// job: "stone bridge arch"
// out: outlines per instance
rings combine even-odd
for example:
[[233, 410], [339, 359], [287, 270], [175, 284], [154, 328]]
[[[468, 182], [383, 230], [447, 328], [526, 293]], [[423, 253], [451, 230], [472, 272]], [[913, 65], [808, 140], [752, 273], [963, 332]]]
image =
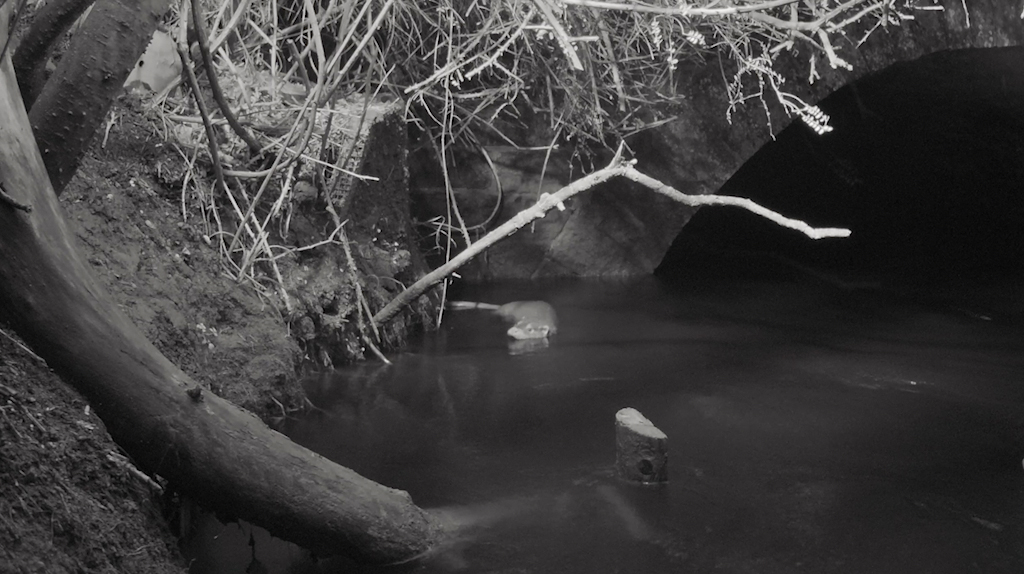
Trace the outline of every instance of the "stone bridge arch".
[[[466, 275], [486, 279], [569, 276], [622, 276], [652, 273], [694, 211], [625, 182], [615, 181], [577, 197], [565, 212], [549, 214], [543, 221], [500, 245]], [[631, 144], [639, 161], [638, 168], [686, 193], [715, 193], [752, 156], [790, 121], [776, 116], [769, 131], [762, 107], [750, 103], [733, 114], [731, 124], [725, 121], [727, 98], [720, 68], [713, 64], [695, 70], [681, 88], [689, 105], [674, 123], [641, 135]], [[861, 48], [842, 54], [853, 66], [853, 71], [831, 69], [819, 61], [820, 79], [813, 84], [803, 83], [807, 75], [806, 63], [782, 57], [777, 66], [789, 80], [789, 88], [809, 103], [816, 103], [847, 84], [901, 62], [909, 62], [927, 55], [948, 50], [1024, 46], [1024, 28], [1020, 3], [1001, 0], [966, 0], [967, 14], [960, 0], [942, 0], [943, 11], [924, 11], [898, 28], [878, 29]], [[538, 172], [542, 158], [496, 153], [499, 170], [506, 182], [505, 217], [533, 202], [539, 186], [530, 179]], [[569, 178], [563, 173], [560, 181], [547, 183], [555, 190]]]

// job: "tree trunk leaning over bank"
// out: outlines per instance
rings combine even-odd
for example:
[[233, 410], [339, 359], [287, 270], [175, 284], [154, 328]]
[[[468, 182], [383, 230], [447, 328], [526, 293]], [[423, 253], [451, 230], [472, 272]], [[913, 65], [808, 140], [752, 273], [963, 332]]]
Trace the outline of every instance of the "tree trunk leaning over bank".
[[[5, 199], [0, 198], [0, 315], [60, 376], [86, 396], [114, 439], [141, 469], [161, 476], [204, 506], [223, 515], [244, 518], [322, 555], [345, 554], [366, 562], [387, 563], [410, 559], [428, 550], [441, 532], [431, 515], [414, 505], [406, 492], [383, 487], [290, 441], [248, 413], [204, 390], [156, 350], [111, 300], [78, 255], [73, 236], [64, 221], [30, 130], [9, 58], [0, 63], [0, 172]], [[6, 31], [10, 4], [0, 9], [0, 39]]]
[[54, 46], [62, 36], [93, 2], [93, 0], [50, 0], [35, 11], [31, 25], [22, 37], [13, 58], [13, 63], [19, 82], [22, 97], [26, 107], [30, 109], [46, 82], [46, 64]]
[[131, 71], [149, 43], [159, 20], [170, 8], [172, 0], [99, 0], [72, 39], [70, 46], [31, 108], [30, 123], [45, 164], [54, 191], [59, 195], [70, 180]]

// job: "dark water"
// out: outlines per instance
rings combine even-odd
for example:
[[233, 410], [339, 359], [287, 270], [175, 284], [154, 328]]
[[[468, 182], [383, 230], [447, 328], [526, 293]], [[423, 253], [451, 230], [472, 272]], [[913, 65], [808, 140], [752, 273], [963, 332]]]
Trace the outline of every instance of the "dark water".
[[[976, 309], [921, 304], [917, 300], [783, 280], [665, 283], [653, 279], [626, 283], [574, 283], [538, 288], [510, 286], [463, 291], [458, 297], [494, 302], [541, 297], [553, 304], [561, 320], [558, 334], [547, 348], [509, 349], [501, 322], [479, 311], [450, 312], [442, 330], [413, 346], [389, 367], [366, 363], [308, 383], [312, 401], [324, 411], [288, 422], [284, 430], [297, 441], [384, 484], [409, 491], [416, 502], [472, 527], [427, 560], [386, 570], [404, 572], [598, 573], [677, 572], [778, 573], [790, 572], [907, 573], [1024, 572], [1024, 339], [1014, 322]], [[337, 559], [315, 563], [300, 550], [249, 526], [223, 525], [205, 520], [187, 552], [195, 558], [191, 572], [374, 572]], [[670, 483], [653, 489], [624, 484], [613, 478], [615, 411], [628, 406], [639, 409], [670, 437]]]

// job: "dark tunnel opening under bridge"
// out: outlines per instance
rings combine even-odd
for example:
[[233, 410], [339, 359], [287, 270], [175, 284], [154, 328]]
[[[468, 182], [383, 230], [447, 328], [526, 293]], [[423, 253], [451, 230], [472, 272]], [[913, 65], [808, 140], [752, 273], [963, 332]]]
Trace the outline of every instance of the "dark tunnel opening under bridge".
[[899, 63], [838, 90], [818, 104], [831, 118], [832, 132], [820, 136], [797, 120], [757, 153], [718, 192], [751, 198], [767, 207], [817, 226], [849, 227], [852, 237], [814, 241], [740, 209], [702, 208], [682, 230], [658, 270], [661, 274], [690, 273], [729, 253], [764, 262], [766, 257], [845, 276], [867, 277], [891, 286], [952, 285], [966, 290], [994, 284], [1010, 290], [1017, 312], [1023, 307], [1017, 285], [1024, 274], [1024, 102], [1024, 47], [943, 51], [909, 62]]

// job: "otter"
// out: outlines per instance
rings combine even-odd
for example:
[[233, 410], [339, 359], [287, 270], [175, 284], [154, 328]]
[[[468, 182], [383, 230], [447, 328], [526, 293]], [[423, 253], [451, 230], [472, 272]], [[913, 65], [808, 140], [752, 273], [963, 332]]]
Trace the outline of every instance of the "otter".
[[510, 320], [513, 324], [507, 331], [507, 335], [517, 340], [546, 339], [557, 331], [557, 319], [553, 306], [543, 301], [516, 301], [500, 305], [484, 303], [461, 301], [451, 301], [446, 306], [453, 310], [474, 309], [480, 309], [492, 311], [503, 319]]

